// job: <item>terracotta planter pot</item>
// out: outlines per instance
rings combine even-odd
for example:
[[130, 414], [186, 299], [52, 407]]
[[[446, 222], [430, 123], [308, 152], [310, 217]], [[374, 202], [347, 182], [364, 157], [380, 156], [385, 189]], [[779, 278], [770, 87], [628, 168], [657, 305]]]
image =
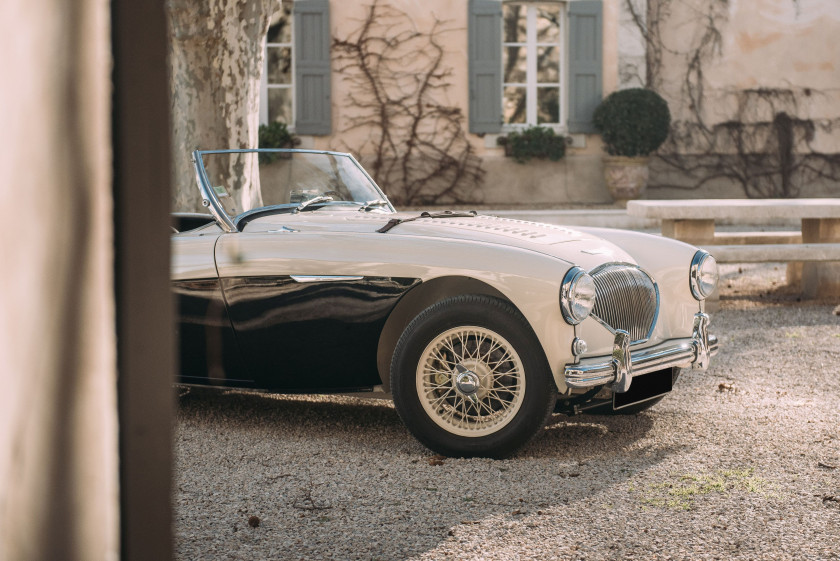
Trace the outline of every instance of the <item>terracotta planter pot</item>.
[[603, 160], [606, 185], [612, 197], [616, 203], [625, 206], [628, 200], [641, 198], [647, 186], [649, 175], [648, 165], [649, 157], [604, 156]]

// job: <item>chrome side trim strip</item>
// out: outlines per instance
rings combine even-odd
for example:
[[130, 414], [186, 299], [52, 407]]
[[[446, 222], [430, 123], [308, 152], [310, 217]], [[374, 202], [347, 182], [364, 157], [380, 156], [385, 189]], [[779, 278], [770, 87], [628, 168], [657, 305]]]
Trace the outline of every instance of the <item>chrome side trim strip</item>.
[[295, 281], [299, 283], [324, 282], [354, 281], [361, 280], [365, 277], [361, 276], [349, 276], [327, 275], [291, 275], [291, 278]]

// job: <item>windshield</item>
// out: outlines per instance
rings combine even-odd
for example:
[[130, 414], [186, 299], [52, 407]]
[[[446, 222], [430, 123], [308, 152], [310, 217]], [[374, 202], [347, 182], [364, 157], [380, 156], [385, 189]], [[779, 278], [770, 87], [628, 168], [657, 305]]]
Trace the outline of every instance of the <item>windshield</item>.
[[340, 206], [357, 209], [394, 211], [385, 196], [356, 161], [348, 154], [294, 150], [234, 150], [230, 151], [203, 151], [195, 153], [199, 183], [203, 198], [210, 203], [209, 207], [222, 223], [232, 226], [245, 215], [269, 207], [279, 212]]

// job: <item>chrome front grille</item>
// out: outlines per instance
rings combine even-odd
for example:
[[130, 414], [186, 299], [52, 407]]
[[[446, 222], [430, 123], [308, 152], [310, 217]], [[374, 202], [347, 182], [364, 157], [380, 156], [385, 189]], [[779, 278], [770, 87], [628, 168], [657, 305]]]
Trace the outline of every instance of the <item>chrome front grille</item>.
[[620, 329], [629, 332], [632, 344], [649, 339], [657, 318], [659, 298], [657, 286], [647, 274], [636, 266], [624, 264], [607, 264], [599, 267], [588, 273], [593, 277], [596, 287], [596, 299], [595, 306], [591, 315], [614, 330]]

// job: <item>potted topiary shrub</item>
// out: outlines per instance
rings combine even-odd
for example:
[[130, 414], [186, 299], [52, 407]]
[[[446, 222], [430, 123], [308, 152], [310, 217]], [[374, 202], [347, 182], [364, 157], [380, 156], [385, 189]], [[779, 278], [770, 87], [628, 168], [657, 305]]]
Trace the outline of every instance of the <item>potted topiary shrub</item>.
[[661, 146], [667, 138], [670, 127], [670, 113], [666, 101], [654, 91], [638, 88], [617, 91], [609, 95], [596, 109], [593, 120], [595, 127], [601, 134], [608, 156], [604, 158], [604, 170], [606, 183], [612, 197], [619, 204], [626, 205], [627, 200], [641, 198], [647, 185], [649, 174], [648, 167], [649, 155]]

